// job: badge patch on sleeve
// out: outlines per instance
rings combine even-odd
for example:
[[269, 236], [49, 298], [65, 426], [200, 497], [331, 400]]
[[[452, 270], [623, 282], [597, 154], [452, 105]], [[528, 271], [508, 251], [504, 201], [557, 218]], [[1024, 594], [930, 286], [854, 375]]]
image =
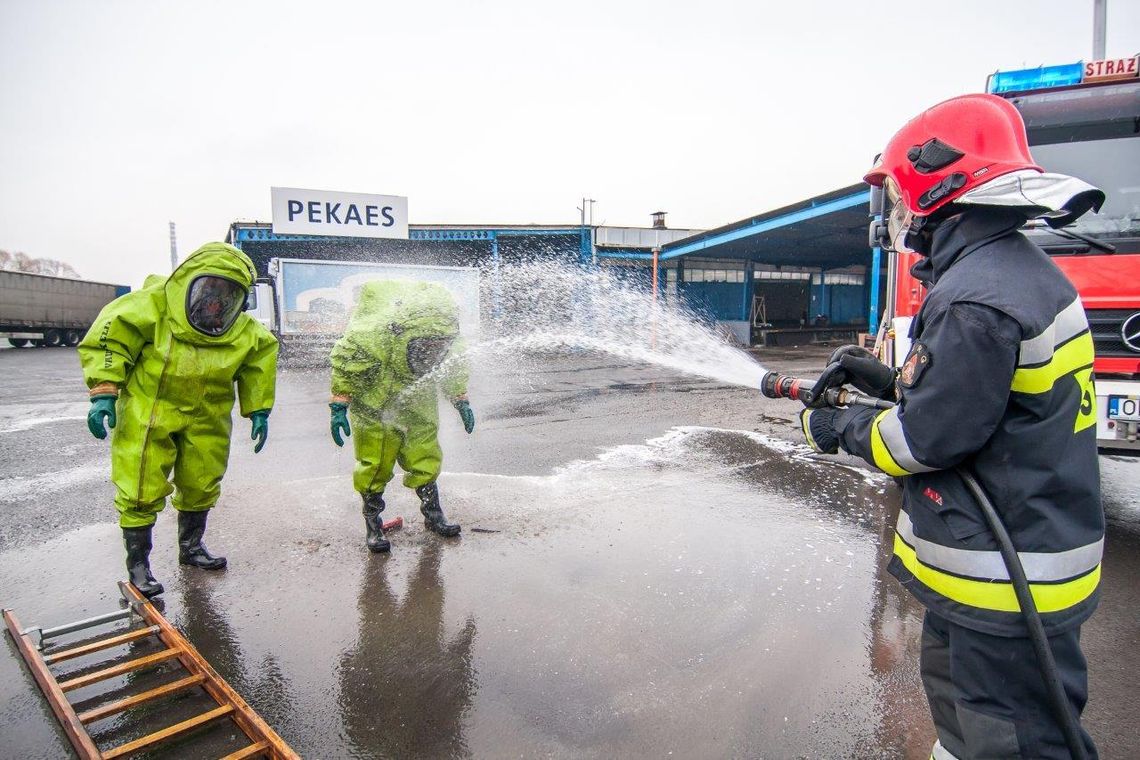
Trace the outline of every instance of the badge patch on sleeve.
[[912, 347], [900, 371], [899, 384], [905, 388], [912, 388], [917, 384], [922, 374], [931, 365], [932, 357], [927, 347], [922, 342], [915, 342]]

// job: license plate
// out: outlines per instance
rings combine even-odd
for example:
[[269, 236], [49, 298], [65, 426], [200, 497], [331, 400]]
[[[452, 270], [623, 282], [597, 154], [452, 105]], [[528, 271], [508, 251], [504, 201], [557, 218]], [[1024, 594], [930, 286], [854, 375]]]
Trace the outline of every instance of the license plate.
[[1137, 397], [1123, 396], [1110, 396], [1108, 400], [1108, 419], [1133, 422], [1140, 422], [1140, 401]]

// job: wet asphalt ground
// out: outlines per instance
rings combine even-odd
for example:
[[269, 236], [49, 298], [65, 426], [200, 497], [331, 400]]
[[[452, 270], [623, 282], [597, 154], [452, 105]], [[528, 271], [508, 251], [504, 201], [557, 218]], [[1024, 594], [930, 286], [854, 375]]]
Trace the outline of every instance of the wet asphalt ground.
[[[916, 669], [922, 610], [884, 571], [899, 494], [891, 481], [840, 458], [815, 458], [798, 442], [794, 406], [742, 389], [589, 356], [536, 363], [524, 376], [487, 367], [476, 370], [471, 391], [478, 429], [467, 437], [450, 407], [441, 408], [445, 472], [440, 482], [445, 510], [465, 527], [461, 539], [443, 540], [422, 528], [414, 494], [393, 481], [386, 515], [406, 517], [389, 558], [366, 552], [358, 500], [350, 484], [351, 450], [335, 448], [328, 437], [327, 379], [321, 372], [282, 372], [267, 448], [253, 456], [246, 420], [236, 420], [233, 453], [220, 506], [211, 514], [206, 543], [231, 561], [226, 572], [208, 573], [177, 566], [174, 513], [160, 515], [151, 565], [165, 586], [165, 613], [262, 716], [304, 757], [607, 757], [926, 758], [934, 735]], [[0, 350], [0, 604], [15, 609], [25, 624], [53, 625], [115, 608], [123, 554], [109, 484], [109, 448], [85, 430], [86, 400], [74, 352], [66, 349]], [[1084, 719], [1105, 758], [1140, 757], [1135, 678], [1140, 666], [1140, 460], [1101, 459], [1108, 524], [1102, 607], [1083, 630], [1092, 694]], [[0, 657], [0, 758], [66, 758], [70, 750], [7, 636]], [[102, 747], [117, 744], [210, 707], [192, 693], [157, 710], [143, 708], [91, 725]], [[84, 704], [176, 677], [162, 668], [73, 693]], [[827, 349], [762, 353], [762, 362], [796, 375], [819, 371]], [[204, 737], [205, 757], [241, 746], [235, 730], [225, 725]], [[63, 670], [86, 673], [96, 658], [87, 658]], [[199, 757], [181, 744], [163, 756]], [[137, 645], [120, 650], [123, 659], [151, 651]]]

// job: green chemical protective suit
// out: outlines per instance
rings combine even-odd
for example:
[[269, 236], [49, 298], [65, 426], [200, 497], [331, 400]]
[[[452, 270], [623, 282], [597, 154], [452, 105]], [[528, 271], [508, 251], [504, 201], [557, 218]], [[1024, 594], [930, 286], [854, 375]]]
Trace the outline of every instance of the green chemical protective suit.
[[441, 388], [463, 417], [470, 433], [475, 421], [466, 400], [467, 370], [458, 356], [461, 352], [456, 304], [447, 289], [433, 282], [377, 281], [364, 284], [344, 335], [338, 340], [331, 354], [334, 423], [347, 404], [355, 451], [354, 487], [364, 498], [370, 550], [387, 551], [378, 516], [383, 507], [382, 494], [398, 463], [404, 472], [403, 485], [418, 490], [427, 527], [443, 535], [457, 535], [460, 526], [445, 523], [435, 484], [442, 467], [442, 452], [438, 442], [437, 388]]
[[[107, 407], [112, 428], [112, 478], [117, 490], [115, 501], [126, 540], [132, 581], [162, 590], [149, 574], [150, 527], [170, 494], [179, 513], [180, 562], [210, 569], [225, 566], [224, 558], [210, 556], [201, 541], [206, 512], [217, 503], [228, 461], [235, 387], [241, 415], [250, 418], [263, 437], [267, 432], [267, 418], [274, 401], [278, 342], [263, 326], [241, 311], [256, 274], [251, 260], [237, 248], [221, 243], [208, 243], [190, 256], [167, 278], [149, 276], [143, 288], [117, 299], [105, 307], [77, 350], [92, 399]], [[98, 437], [105, 437], [101, 419], [91, 430]]]

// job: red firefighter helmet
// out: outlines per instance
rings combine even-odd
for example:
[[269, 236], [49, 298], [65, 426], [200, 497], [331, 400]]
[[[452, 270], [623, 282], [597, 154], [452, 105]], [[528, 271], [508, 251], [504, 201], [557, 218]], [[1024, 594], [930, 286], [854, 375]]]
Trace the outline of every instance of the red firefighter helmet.
[[928, 109], [904, 125], [891, 139], [875, 165], [863, 178], [872, 186], [883, 186], [891, 206], [899, 202], [914, 218], [928, 217], [973, 188], [1000, 176], [1021, 170], [1043, 171], [1031, 158], [1024, 122], [1014, 106], [1002, 98], [986, 94], [970, 94], [949, 99]]

